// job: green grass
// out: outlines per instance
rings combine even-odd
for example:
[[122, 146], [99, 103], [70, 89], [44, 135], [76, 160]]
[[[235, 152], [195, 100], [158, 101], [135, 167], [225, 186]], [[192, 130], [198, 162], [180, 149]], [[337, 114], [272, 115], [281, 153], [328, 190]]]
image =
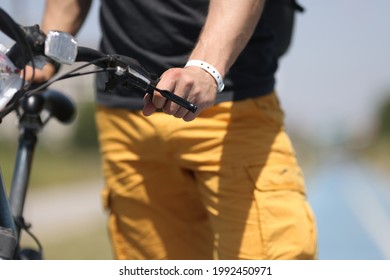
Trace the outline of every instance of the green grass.
[[[42, 188], [51, 185], [62, 184], [68, 182], [73, 182], [95, 180], [102, 178], [100, 164], [100, 158], [97, 149], [84, 149], [66, 148], [54, 151], [38, 145], [34, 155], [30, 180], [30, 187], [35, 189], [38, 188]], [[12, 175], [15, 162], [16, 152], [16, 145], [6, 144], [0, 144], [0, 165], [6, 186], [9, 187], [12, 179]]]

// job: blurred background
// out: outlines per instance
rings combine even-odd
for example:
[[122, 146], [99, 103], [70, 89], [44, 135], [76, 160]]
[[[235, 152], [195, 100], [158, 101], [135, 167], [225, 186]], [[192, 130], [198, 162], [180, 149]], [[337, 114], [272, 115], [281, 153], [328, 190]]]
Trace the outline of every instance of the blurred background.
[[[390, 1], [386, 0], [310, 0], [299, 0], [306, 12], [297, 15], [294, 39], [290, 50], [281, 61], [277, 87], [282, 105], [286, 114], [286, 124], [305, 174], [309, 198], [317, 219], [319, 235], [319, 259], [390, 259], [390, 122], [390, 38], [388, 29], [390, 25]], [[105, 215], [100, 202], [100, 193], [103, 183], [101, 176], [93, 111], [93, 81], [91, 76], [58, 83], [54, 87], [64, 92], [78, 104], [78, 115], [72, 124], [64, 126], [54, 121], [41, 133], [31, 180], [32, 184], [25, 211], [27, 220], [33, 224], [32, 231], [38, 235], [46, 250], [46, 259], [111, 259], [111, 255], [105, 224]], [[14, 120], [11, 116], [0, 125], [0, 166], [8, 186], [13, 166], [18, 132]], [[39, 23], [43, 10], [44, 0], [2, 0], [0, 6], [14, 17], [16, 21], [24, 25]], [[98, 17], [99, 1], [95, 0], [86, 22], [77, 38], [81, 45], [97, 47], [99, 38]], [[11, 43], [6, 37], [0, 36], [3, 46]], [[26, 237], [25, 244], [33, 244], [30, 238]]]

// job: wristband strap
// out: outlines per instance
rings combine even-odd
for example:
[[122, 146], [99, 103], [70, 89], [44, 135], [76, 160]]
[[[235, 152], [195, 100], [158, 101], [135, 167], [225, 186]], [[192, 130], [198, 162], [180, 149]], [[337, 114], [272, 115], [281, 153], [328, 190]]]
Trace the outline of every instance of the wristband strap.
[[185, 67], [187, 67], [192, 66], [201, 68], [210, 74], [215, 80], [217, 84], [217, 92], [220, 93], [223, 91], [224, 87], [225, 86], [221, 75], [218, 71], [217, 69], [216, 69], [211, 65], [206, 62], [199, 60], [190, 60], [186, 63]]

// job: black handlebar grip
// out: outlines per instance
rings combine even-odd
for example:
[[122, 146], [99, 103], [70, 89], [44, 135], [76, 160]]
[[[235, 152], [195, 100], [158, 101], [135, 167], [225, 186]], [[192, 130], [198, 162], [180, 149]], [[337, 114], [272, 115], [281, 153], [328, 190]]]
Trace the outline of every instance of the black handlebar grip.
[[165, 90], [161, 90], [156, 88], [155, 90], [157, 91], [166, 98], [170, 100], [184, 108], [194, 113], [196, 112], [197, 108], [198, 107], [194, 104], [174, 94], [169, 91]]
[[45, 100], [45, 108], [49, 111], [51, 115], [58, 119], [60, 122], [65, 124], [73, 121], [76, 114], [76, 109], [75, 105], [69, 97], [58, 91], [50, 89], [43, 93]]
[[154, 78], [156, 79], [152, 80], [148, 87], [146, 91], [147, 93], [153, 95], [154, 90], [160, 93], [161, 95], [182, 107], [194, 113], [195, 113], [197, 109], [196, 105], [180, 97], [167, 90], [162, 90], [156, 87], [156, 86], [160, 80], [159, 78]]

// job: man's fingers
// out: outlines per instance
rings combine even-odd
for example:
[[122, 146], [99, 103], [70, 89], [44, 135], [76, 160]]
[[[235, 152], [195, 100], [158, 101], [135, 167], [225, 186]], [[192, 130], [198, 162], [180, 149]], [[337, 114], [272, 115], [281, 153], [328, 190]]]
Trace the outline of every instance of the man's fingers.
[[21, 76], [25, 75], [26, 80], [27, 80], [33, 83], [41, 83], [45, 82], [49, 80], [55, 75], [56, 71], [55, 67], [51, 64], [47, 64], [42, 68], [44, 69], [35, 69], [35, 70], [31, 67], [30, 66], [26, 66], [24, 70], [21, 72]]
[[152, 101], [155, 107], [159, 109], [163, 109], [165, 104], [166, 104], [167, 100], [162, 94], [157, 91], [154, 91], [152, 99]]
[[157, 108], [156, 107], [153, 103], [152, 100], [152, 96], [149, 94], [145, 94], [144, 99], [144, 104], [143, 113], [145, 116], [149, 116], [155, 112]]
[[174, 117], [179, 118], [183, 118], [189, 111], [186, 109], [182, 107], [180, 107], [173, 115]]

